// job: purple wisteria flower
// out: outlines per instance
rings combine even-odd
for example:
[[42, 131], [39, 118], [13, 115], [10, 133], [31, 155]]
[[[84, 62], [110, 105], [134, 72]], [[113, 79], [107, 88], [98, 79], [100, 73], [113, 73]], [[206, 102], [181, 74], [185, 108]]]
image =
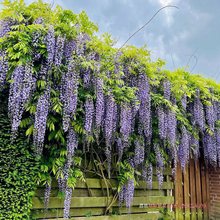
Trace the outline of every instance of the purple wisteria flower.
[[85, 121], [84, 128], [88, 135], [89, 134], [92, 132], [93, 119], [94, 115], [94, 108], [93, 99], [91, 98], [87, 98], [85, 104]]
[[187, 104], [187, 98], [186, 94], [184, 94], [181, 100], [181, 103], [184, 110], [186, 110]]
[[47, 37], [46, 35], [46, 40], [47, 52], [48, 54], [47, 61], [50, 68], [52, 64], [54, 59], [55, 49], [55, 34], [53, 26], [50, 26], [48, 30]]
[[214, 111], [214, 107], [212, 103], [210, 104], [212, 105], [205, 105], [205, 109], [206, 119], [207, 123], [212, 131], [214, 132], [215, 125], [216, 119], [216, 115], [215, 117], [216, 112]]
[[72, 60], [69, 64], [67, 73], [63, 75], [62, 81], [61, 92], [61, 100], [63, 104], [63, 128], [65, 132], [67, 131], [69, 127], [70, 121], [74, 115], [77, 107], [78, 92], [79, 74], [76, 70], [75, 67], [75, 62]]
[[47, 182], [46, 185], [44, 195], [44, 206], [47, 210], [49, 202], [50, 198], [51, 190], [51, 180], [48, 184]]
[[96, 95], [95, 112], [95, 126], [97, 130], [98, 134], [100, 129], [100, 128], [102, 124], [102, 122], [104, 115], [104, 111], [105, 103], [103, 87], [103, 80], [101, 78], [97, 77], [96, 80]]
[[7, 33], [11, 31], [11, 26], [15, 24], [14, 23], [11, 19], [2, 19], [4, 20], [0, 20], [0, 38], [1, 38], [7, 35]]
[[129, 107], [128, 104], [123, 104], [125, 105], [121, 106], [120, 119], [120, 131], [122, 138], [123, 142], [126, 144], [128, 143], [130, 134], [131, 134], [132, 117], [130, 105]]
[[188, 132], [185, 126], [183, 125], [182, 124], [181, 128], [180, 145], [179, 143], [178, 155], [179, 161], [181, 165], [182, 170], [184, 170], [189, 160], [190, 144], [189, 146], [190, 142], [190, 137]]
[[215, 132], [216, 144], [217, 158], [218, 166], [220, 166], [220, 128], [216, 128]]
[[204, 148], [204, 156], [206, 160], [211, 166], [216, 167], [217, 167], [217, 152], [216, 139], [215, 135], [211, 135], [210, 133], [206, 132], [204, 134], [203, 146]]
[[129, 180], [126, 187], [125, 202], [127, 208], [130, 208], [133, 200], [134, 192], [134, 186], [135, 188], [134, 184], [134, 180]]
[[137, 139], [134, 144], [135, 144], [134, 160], [134, 162], [135, 166], [136, 166], [140, 164], [144, 161], [144, 152], [145, 154], [144, 149], [144, 145], [143, 147]]
[[205, 116], [204, 112], [203, 105], [200, 99], [200, 92], [198, 89], [196, 92], [196, 96], [194, 101], [193, 110], [193, 116], [196, 124], [197, 124], [201, 131], [204, 131], [205, 127]]
[[0, 91], [2, 90], [4, 85], [5, 85], [7, 72], [8, 72], [8, 63], [6, 55], [6, 53], [2, 51], [0, 51]]
[[70, 213], [71, 201], [73, 189], [69, 187], [68, 186], [65, 192], [64, 207], [64, 209], [63, 218], [68, 219], [70, 218]]
[[34, 144], [36, 148], [36, 153], [39, 155], [41, 155], [43, 148], [44, 141], [45, 137], [46, 127], [47, 118], [49, 110], [50, 104], [50, 87], [48, 86], [45, 91], [39, 98], [37, 103], [37, 107], [35, 115], [34, 129], [34, 133], [33, 137], [34, 141]]
[[35, 78], [33, 76], [33, 68], [32, 64], [28, 64], [25, 66], [19, 66], [14, 69], [11, 79], [12, 79], [12, 83], [10, 84], [9, 99], [8, 105], [9, 115], [12, 125], [12, 134], [13, 138], [17, 131], [21, 121], [22, 115], [25, 109], [25, 104], [28, 102], [31, 95], [36, 82]]
[[170, 100], [171, 94], [171, 85], [169, 81], [170, 80], [164, 80], [163, 82], [163, 86], [164, 98], [168, 100]]
[[139, 115], [139, 123], [141, 123], [145, 136], [148, 137], [150, 136], [152, 132], [151, 129], [151, 103], [150, 90], [150, 86], [146, 74], [141, 74], [139, 75], [138, 84], [138, 98], [140, 102]]
[[63, 56], [64, 51], [65, 37], [58, 36], [56, 40], [55, 50], [54, 55], [54, 62], [55, 66], [58, 66], [58, 68], [61, 64]]
[[149, 189], [152, 189], [153, 173], [153, 167], [151, 163], [148, 163], [144, 165], [142, 171], [142, 176], [147, 185], [148, 190]]
[[166, 117], [167, 115], [163, 107], [162, 106], [158, 106], [157, 108], [158, 122], [158, 128], [159, 136], [162, 140], [166, 139], [167, 135], [167, 119]]

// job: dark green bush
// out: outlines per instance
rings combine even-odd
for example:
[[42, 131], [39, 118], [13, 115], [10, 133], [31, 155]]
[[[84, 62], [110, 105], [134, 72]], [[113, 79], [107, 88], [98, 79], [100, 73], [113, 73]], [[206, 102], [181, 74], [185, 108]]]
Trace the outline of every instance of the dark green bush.
[[36, 180], [38, 168], [38, 164], [32, 151], [30, 146], [28, 145], [27, 141], [24, 141], [21, 134], [12, 144], [10, 137], [10, 129], [11, 129], [7, 114], [4, 108], [6, 105], [0, 96], [0, 163], [0, 219], [30, 219], [30, 209], [32, 205], [32, 198], [36, 185]]

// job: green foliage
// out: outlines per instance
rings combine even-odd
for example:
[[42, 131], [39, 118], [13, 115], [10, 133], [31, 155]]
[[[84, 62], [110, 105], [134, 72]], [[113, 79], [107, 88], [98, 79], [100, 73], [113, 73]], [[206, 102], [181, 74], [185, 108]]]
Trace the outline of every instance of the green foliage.
[[[126, 161], [120, 162], [118, 164], [119, 169], [118, 180], [118, 192], [120, 192], [120, 191], [125, 184], [130, 180], [135, 180], [135, 169], [131, 166], [129, 162], [125, 160]], [[136, 182], [135, 183], [136, 185]]]
[[9, 121], [7, 117], [7, 112], [2, 108], [6, 105], [3, 105], [3, 99], [1, 95], [0, 97], [1, 106], [0, 113], [0, 176], [0, 219], [12, 219], [16, 220], [21, 219], [30, 219], [30, 210], [32, 206], [32, 197], [34, 194], [36, 187], [38, 168], [39, 170], [38, 162], [29, 144], [25, 140], [23, 135], [19, 135], [13, 143], [11, 143], [10, 136], [10, 129], [11, 129]]

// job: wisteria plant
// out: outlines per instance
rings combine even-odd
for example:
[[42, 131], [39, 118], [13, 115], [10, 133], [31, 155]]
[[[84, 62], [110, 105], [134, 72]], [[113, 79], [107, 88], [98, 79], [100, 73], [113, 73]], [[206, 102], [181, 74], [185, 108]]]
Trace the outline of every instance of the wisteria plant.
[[163, 70], [163, 60], [151, 61], [149, 52], [145, 47], [139, 48], [132, 46], [128, 46], [118, 49], [110, 35], [105, 34], [100, 37], [96, 37], [97, 26], [91, 22], [85, 12], [75, 14], [69, 10], [64, 10], [58, 6], [53, 8], [48, 4], [38, 1], [26, 6], [22, 0], [11, 1], [5, 0], [0, 15], [0, 91], [7, 95], [8, 103], [8, 116], [11, 122], [11, 142], [15, 139], [21, 130], [25, 130], [27, 140], [34, 146], [36, 155], [41, 162], [41, 171], [38, 181], [46, 186], [45, 203], [49, 201], [51, 178], [55, 177], [59, 184], [60, 190], [65, 193], [64, 212], [64, 217], [68, 219], [71, 197], [77, 179], [84, 179], [89, 172], [106, 178], [111, 176], [119, 178], [119, 199], [126, 202], [126, 206], [130, 207], [133, 197], [136, 178], [140, 178], [140, 173], [150, 189], [152, 185], [153, 166], [155, 167], [160, 187], [163, 182], [163, 172], [166, 165], [175, 168], [179, 160], [183, 171], [191, 158], [197, 159], [202, 155], [209, 166], [219, 166], [220, 143], [219, 139], [220, 85], [210, 80], [205, 79], [198, 75], [192, 75], [184, 70], [179, 69], [173, 72]]

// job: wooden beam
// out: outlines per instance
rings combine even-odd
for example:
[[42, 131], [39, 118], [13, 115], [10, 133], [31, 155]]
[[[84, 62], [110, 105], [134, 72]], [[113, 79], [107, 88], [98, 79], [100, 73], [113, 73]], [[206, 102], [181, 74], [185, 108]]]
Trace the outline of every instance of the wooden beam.
[[[107, 197], [72, 197], [71, 206], [69, 207], [74, 208], [84, 208], [89, 207], [87, 208], [94, 207], [105, 207], [107, 204]], [[132, 206], [138, 206], [141, 204], [147, 204], [151, 205], [151, 208], [154, 204], [154, 206], [158, 205], [159, 207], [168, 204], [173, 204], [174, 202], [174, 197], [170, 196], [151, 196], [147, 197], [134, 197], [133, 201]], [[49, 204], [48, 203], [48, 208], [63, 208], [63, 199], [57, 198], [58, 197], [53, 197], [52, 199], [51, 197]], [[43, 199], [44, 198], [34, 197], [33, 200], [33, 209], [42, 209], [44, 208]], [[118, 202], [112, 205], [114, 206], [118, 206]]]
[[[146, 213], [144, 214], [139, 214], [121, 215], [105, 216], [101, 216], [87, 217], [74, 217], [70, 219], [72, 220], [105, 220], [138, 220], [157, 220], [163, 217], [163, 214], [159, 213]], [[60, 218], [56, 218], [56, 219], [57, 220], [64, 220], [66, 219]], [[55, 220], [55, 219], [51, 219], [51, 220]]]
[[[99, 189], [103, 188], [107, 188], [106, 184], [104, 184], [104, 180], [89, 178], [87, 180], [86, 178], [86, 183], [81, 181], [77, 182], [75, 189], [86, 188], [87, 190], [87, 186], [90, 188]], [[174, 186], [172, 182], [164, 182], [162, 185], [161, 189], [173, 189], [174, 187]], [[112, 179], [106, 181], [108, 182], [108, 187], [113, 188], [117, 188], [117, 181]], [[146, 182], [144, 181], [139, 181], [137, 187], [136, 185], [136, 189], [147, 189]], [[153, 181], [152, 185], [152, 189], [158, 189], [160, 188], [158, 182], [159, 181]], [[57, 188], [58, 186], [56, 182], [54, 180], [52, 183], [52, 188]]]

